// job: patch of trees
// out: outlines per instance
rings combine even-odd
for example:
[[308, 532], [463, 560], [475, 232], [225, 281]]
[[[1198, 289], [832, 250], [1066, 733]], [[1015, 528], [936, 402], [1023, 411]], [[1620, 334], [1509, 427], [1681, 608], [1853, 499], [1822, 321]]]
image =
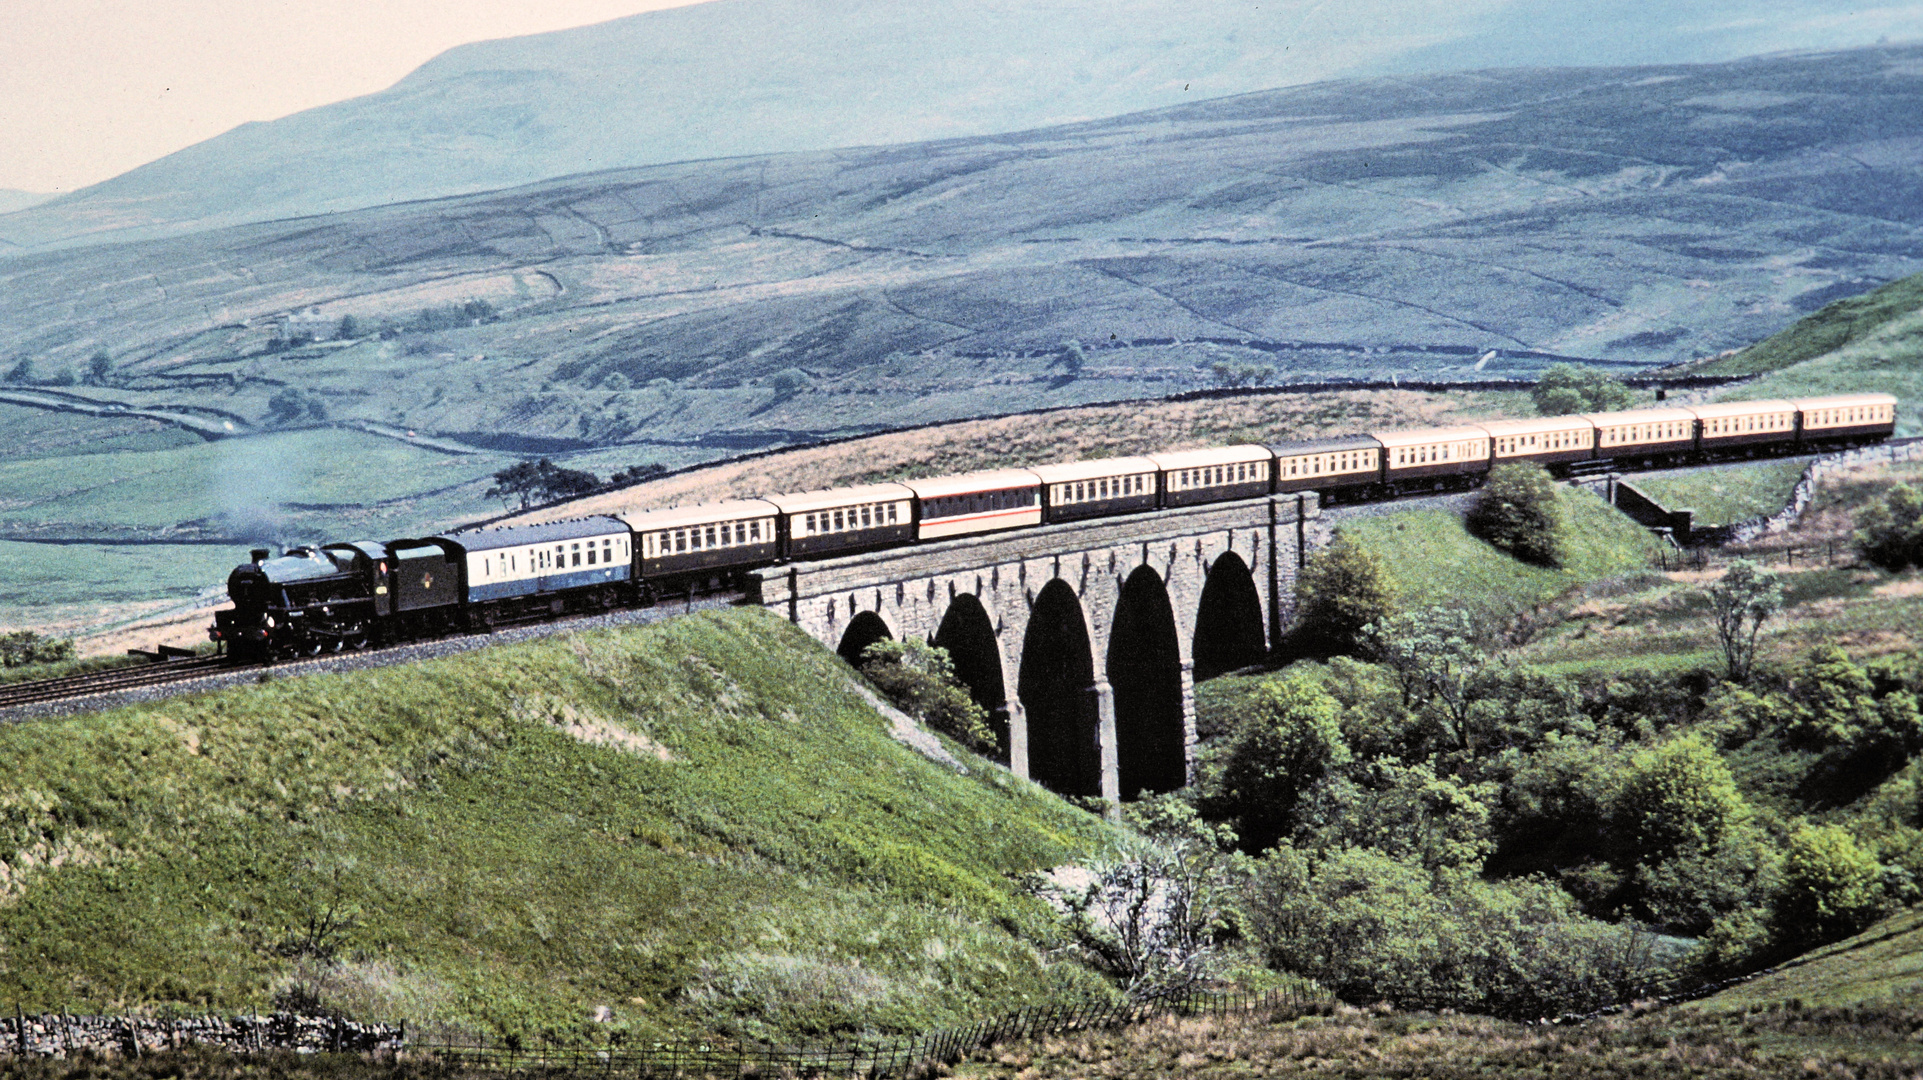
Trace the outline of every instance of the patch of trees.
[[48, 638], [29, 629], [0, 634], [0, 667], [11, 669], [33, 664], [46, 663], [72, 659], [74, 655], [74, 644], [69, 640]]
[[984, 754], [995, 749], [996, 740], [985, 710], [973, 700], [965, 686], [957, 679], [949, 652], [917, 638], [903, 641], [884, 639], [869, 645], [862, 653], [861, 671], [876, 688], [899, 708], [932, 729]]
[[61, 368], [48, 375], [40, 375], [33, 360], [29, 358], [23, 358], [17, 362], [8, 370], [4, 381], [10, 384], [20, 386], [45, 386], [66, 387], [76, 385], [81, 381], [70, 368]]
[[615, 472], [604, 482], [592, 472], [567, 468], [556, 464], [549, 457], [532, 461], [522, 461], [492, 474], [492, 484], [484, 494], [484, 498], [500, 498], [507, 502], [517, 500], [520, 508], [589, 494], [597, 491], [640, 483], [666, 474], [670, 470], [658, 463], [636, 464]]
[[[1752, 968], [1854, 932], [1894, 908], [1923, 899], [1923, 767], [1913, 763], [1923, 747], [1923, 662], [1911, 656], [1861, 663], [1826, 645], [1787, 665], [1752, 667], [1747, 685], [1718, 672], [1553, 675], [1516, 664], [1462, 612], [1430, 609], [1388, 615], [1361, 630], [1357, 656], [1300, 664], [1283, 674], [1212, 682], [1199, 699], [1200, 777], [1184, 795], [1208, 822], [1233, 830], [1246, 861], [1235, 898], [1239, 933], [1273, 967], [1313, 976], [1354, 1002], [1383, 999], [1528, 1017], [1620, 1000], [1666, 979]], [[1658, 954], [1651, 930], [1701, 938], [1685, 957]]]
[[546, 457], [533, 461], [523, 461], [492, 474], [493, 485], [483, 494], [485, 498], [501, 498], [504, 502], [518, 498], [520, 508], [525, 509], [533, 504], [550, 502], [588, 494], [603, 487], [600, 481], [592, 472], [570, 469], [556, 464]]
[[1570, 364], [1555, 364], [1545, 369], [1532, 389], [1532, 398], [1539, 415], [1550, 416], [1584, 413], [1616, 411], [1628, 408], [1634, 402], [1634, 394], [1628, 387], [1598, 371]]
[[274, 394], [267, 403], [268, 410], [266, 419], [271, 423], [285, 424], [294, 422], [304, 418], [313, 421], [324, 421], [328, 415], [325, 403], [318, 395], [293, 387], [286, 387]]
[[1275, 372], [1274, 366], [1252, 362], [1227, 360], [1213, 362], [1209, 369], [1218, 386], [1226, 388], [1240, 388], [1264, 385], [1274, 378]]

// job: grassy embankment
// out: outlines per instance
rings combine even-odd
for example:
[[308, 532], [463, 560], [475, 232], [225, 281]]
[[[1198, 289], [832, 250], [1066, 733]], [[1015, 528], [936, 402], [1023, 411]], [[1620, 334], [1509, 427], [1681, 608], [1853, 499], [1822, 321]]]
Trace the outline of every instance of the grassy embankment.
[[304, 1001], [362, 1017], [503, 1034], [583, 1031], [597, 1007], [632, 1036], [799, 1037], [927, 1028], [1102, 986], [1087, 970], [1049, 959], [1053, 920], [1014, 883], [1020, 873], [1073, 860], [1115, 839], [1098, 820], [991, 766], [960, 775], [893, 742], [838, 661], [762, 611], [736, 611], [652, 628], [571, 635], [428, 663], [346, 675], [305, 677], [76, 718], [0, 729], [0, 999], [33, 1011], [243, 1010]]

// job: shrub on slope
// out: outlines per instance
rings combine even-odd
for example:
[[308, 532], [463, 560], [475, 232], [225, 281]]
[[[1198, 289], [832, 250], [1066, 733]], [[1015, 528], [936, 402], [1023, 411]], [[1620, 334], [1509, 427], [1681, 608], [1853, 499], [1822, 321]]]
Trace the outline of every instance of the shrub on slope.
[[253, 1009], [279, 998], [367, 1016], [524, 1034], [585, 1028], [596, 1010], [637, 1037], [701, 1034], [784, 1037], [924, 1027], [1098, 985], [1090, 974], [1043, 957], [1052, 922], [1010, 883], [1017, 874], [1070, 859], [1098, 841], [1099, 823], [991, 767], [961, 777], [891, 741], [834, 658], [765, 612], [686, 617], [658, 627], [571, 635], [428, 663], [338, 676], [315, 676], [0, 731], [0, 996], [28, 1010]]

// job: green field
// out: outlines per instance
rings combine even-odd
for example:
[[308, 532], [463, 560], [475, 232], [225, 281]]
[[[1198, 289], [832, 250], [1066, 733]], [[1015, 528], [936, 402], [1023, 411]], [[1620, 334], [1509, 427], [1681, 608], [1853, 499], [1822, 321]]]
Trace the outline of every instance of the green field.
[[248, 556], [245, 547], [207, 544], [140, 544], [118, 545], [0, 542], [0, 628], [62, 626], [65, 634], [77, 627], [114, 623], [148, 609], [189, 603], [212, 589], [223, 595], [227, 573]]
[[300, 678], [71, 719], [0, 728], [9, 779], [0, 795], [0, 998], [28, 1011], [254, 1010], [302, 999], [360, 1017], [501, 1034], [585, 1031], [597, 1006], [612, 1010], [612, 1030], [644, 1036], [793, 1037], [931, 1028], [1054, 998], [1103, 992], [1088, 970], [1051, 957], [1053, 918], [1014, 884], [1019, 874], [1085, 856], [1115, 839], [1099, 820], [992, 766], [959, 774], [892, 741], [838, 660], [765, 611], [685, 617], [660, 627], [570, 635], [372, 672]]
[[482, 502], [480, 480], [510, 459], [493, 455], [449, 455], [423, 449], [392, 439], [347, 430], [319, 429], [188, 444], [157, 450], [117, 450], [49, 459], [0, 459], [0, 531], [18, 536], [120, 536], [163, 541], [178, 531], [247, 539], [319, 540], [351, 535], [403, 532], [449, 518], [498, 512], [499, 504]]

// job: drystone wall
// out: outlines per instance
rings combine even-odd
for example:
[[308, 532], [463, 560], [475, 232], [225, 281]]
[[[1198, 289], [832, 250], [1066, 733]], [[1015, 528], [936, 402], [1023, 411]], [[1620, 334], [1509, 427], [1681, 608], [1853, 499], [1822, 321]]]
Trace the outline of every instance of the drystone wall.
[[1825, 477], [1857, 466], [1923, 459], [1923, 442], [1906, 442], [1897, 444], [1868, 447], [1823, 456], [1811, 462], [1795, 487], [1789, 503], [1777, 513], [1739, 523], [1731, 528], [1728, 542], [1743, 543], [1787, 531], [1799, 521], [1811, 501], [1816, 484]]
[[18, 1015], [0, 1018], [0, 1055], [62, 1057], [84, 1053], [105, 1056], [137, 1056], [198, 1044], [247, 1051], [281, 1049], [304, 1053], [338, 1052], [362, 1054], [399, 1052], [406, 1036], [401, 1026], [358, 1023], [330, 1018], [278, 1013], [259, 1016], [159, 1018], [118, 1016]]

